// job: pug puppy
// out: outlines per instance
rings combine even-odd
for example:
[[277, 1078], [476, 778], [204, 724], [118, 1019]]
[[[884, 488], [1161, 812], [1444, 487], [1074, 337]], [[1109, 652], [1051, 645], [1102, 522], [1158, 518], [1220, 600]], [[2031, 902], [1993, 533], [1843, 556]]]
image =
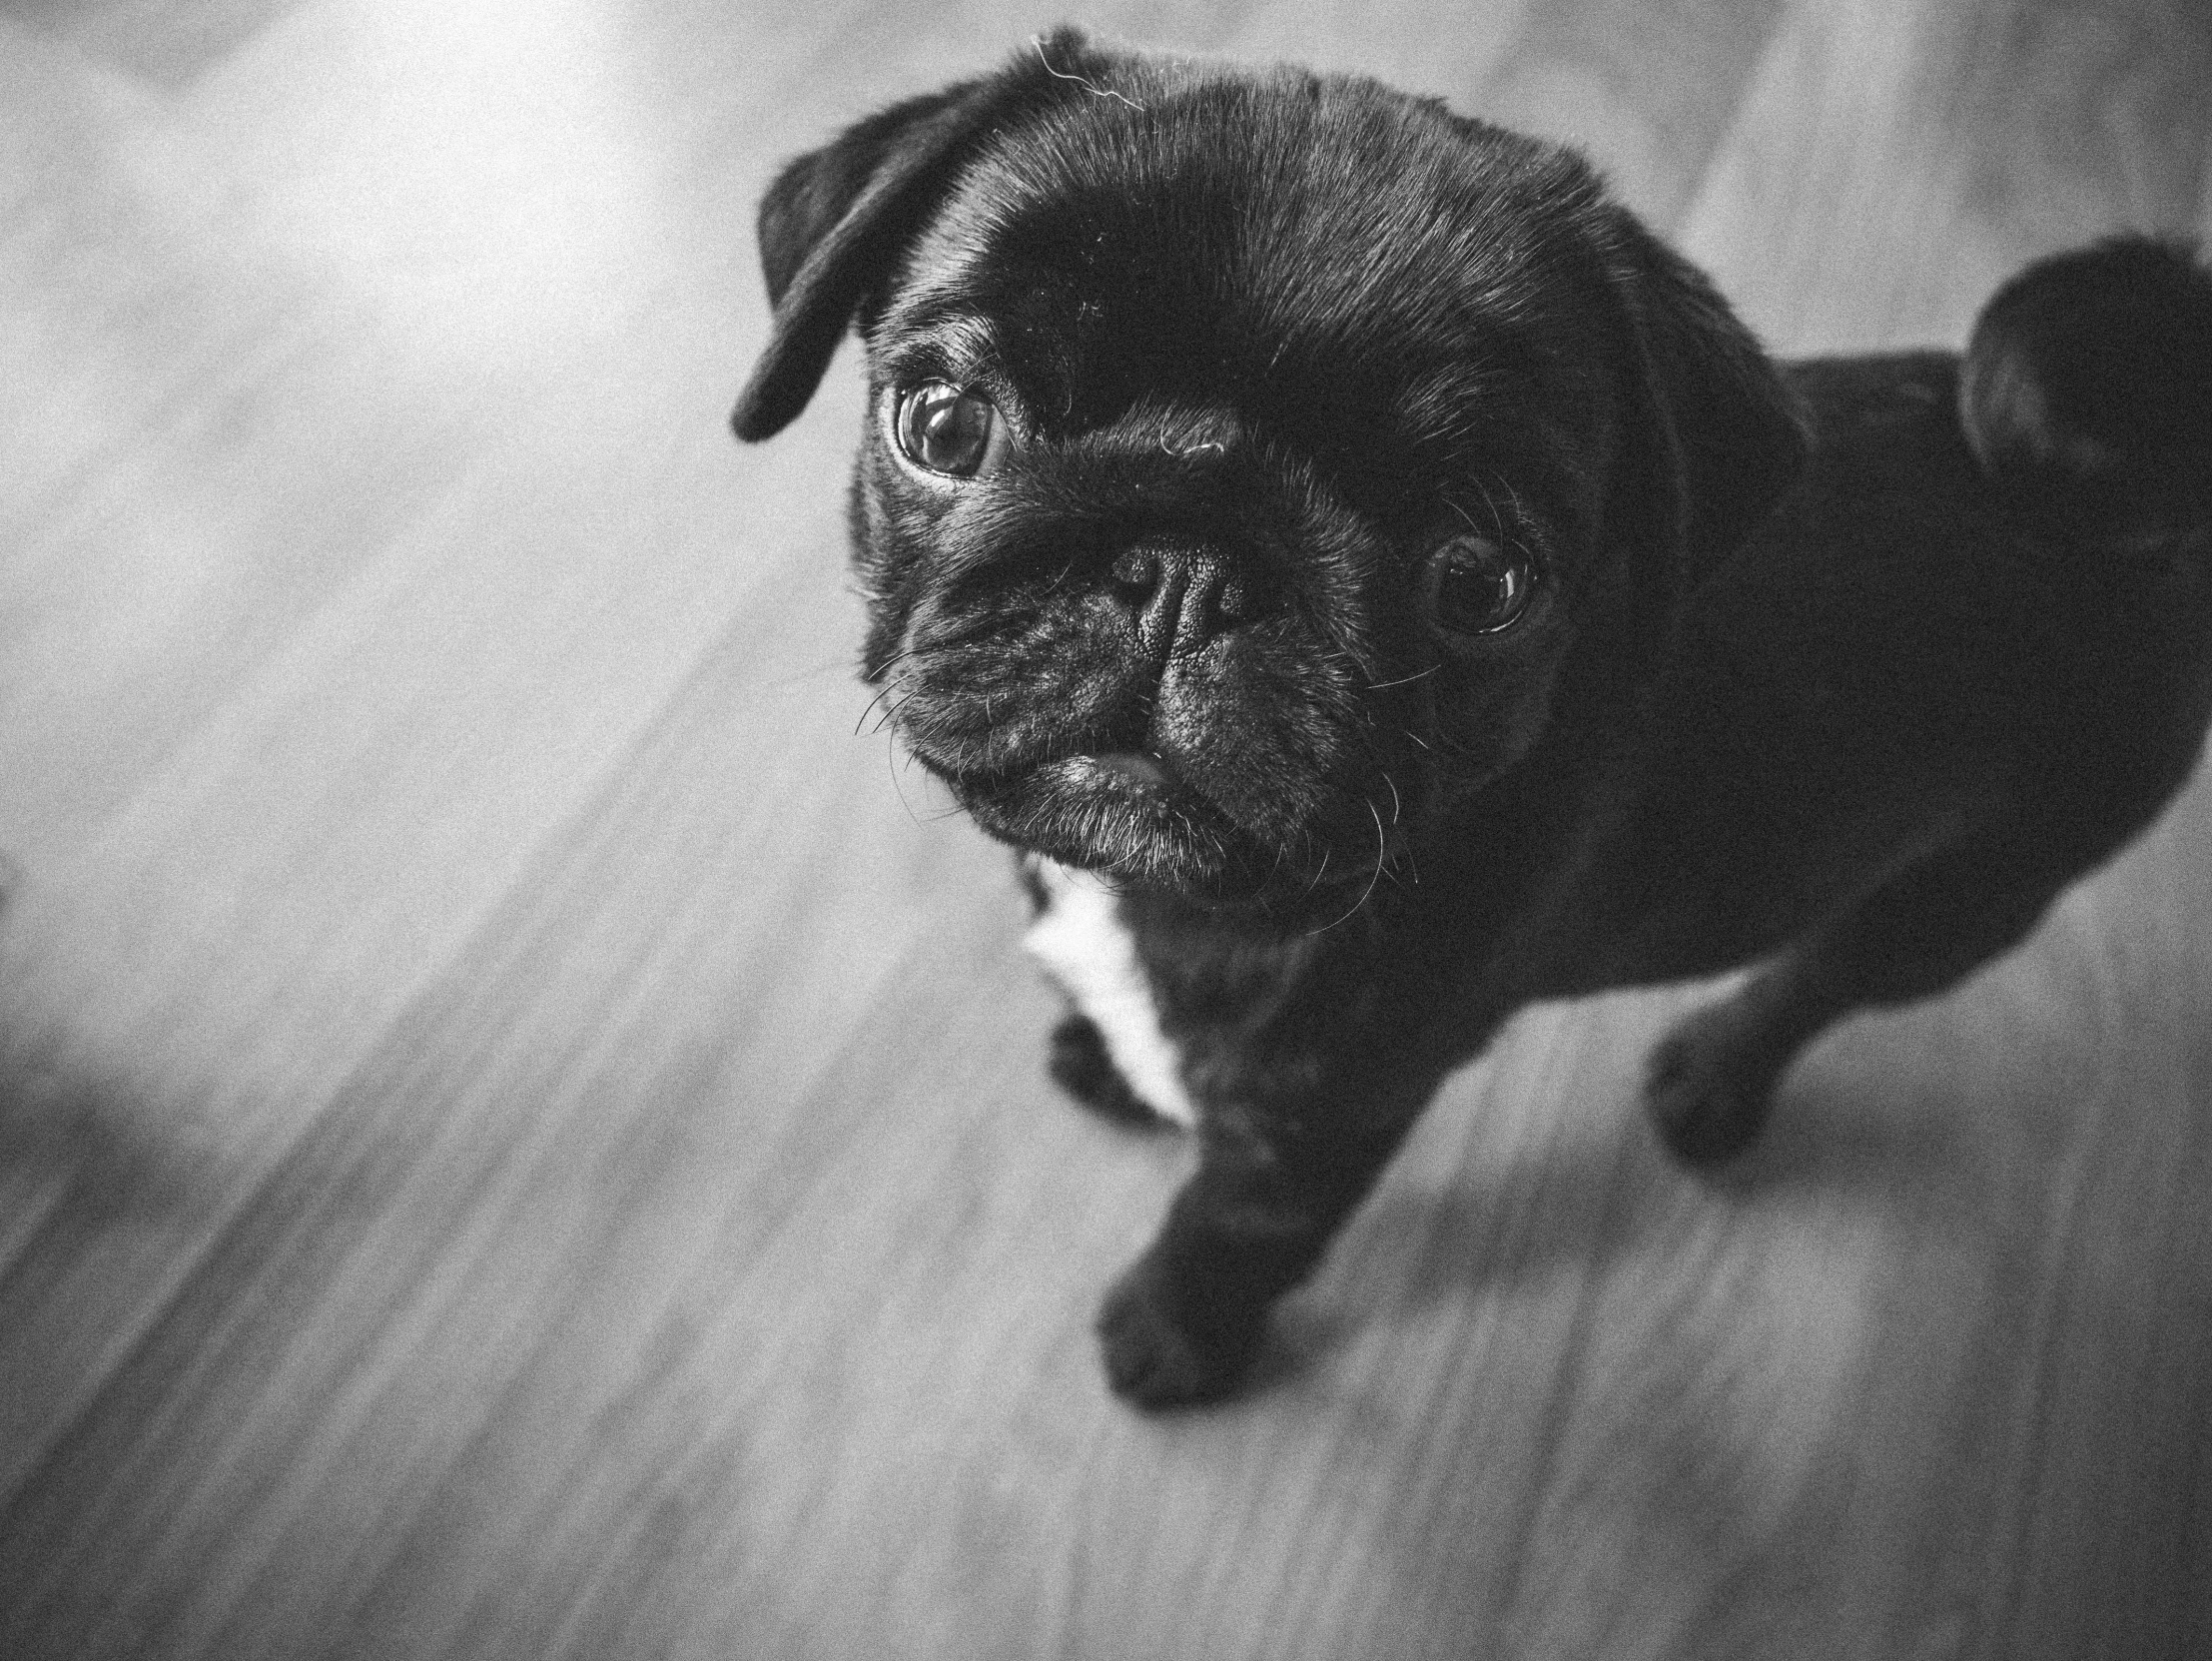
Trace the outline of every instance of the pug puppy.
[[1072, 1093], [1110, 1114], [1191, 1125], [1198, 1159], [1155, 1240], [1108, 1293], [1099, 1323], [1112, 1388], [1147, 1406], [1230, 1390], [1260, 1346], [1269, 1302], [1307, 1274], [1438, 1087], [1526, 1003], [1753, 968], [1736, 990], [1683, 1022], [1651, 1055], [1645, 1099], [1666, 1146], [1695, 1166], [1728, 1161], [1756, 1138], [1791, 1057], [1842, 1016], [1933, 996], [2024, 937], [2058, 893], [2142, 830], [2192, 770], [2212, 700], [2212, 278], [2173, 247], [2127, 239], [2031, 267], [1990, 302], [1966, 350], [1772, 365], [1708, 281], [1614, 202], [1578, 157], [1361, 79], [1136, 56], [1065, 32], [1026, 47], [996, 73], [890, 107], [786, 167], [759, 210], [773, 332], [733, 420], [740, 437], [765, 439], [800, 414], [848, 326], [864, 339], [871, 393], [850, 505], [869, 619], [862, 661], [911, 753], [1020, 858], [1039, 912], [1031, 942], [1072, 997], [1050, 1064]]

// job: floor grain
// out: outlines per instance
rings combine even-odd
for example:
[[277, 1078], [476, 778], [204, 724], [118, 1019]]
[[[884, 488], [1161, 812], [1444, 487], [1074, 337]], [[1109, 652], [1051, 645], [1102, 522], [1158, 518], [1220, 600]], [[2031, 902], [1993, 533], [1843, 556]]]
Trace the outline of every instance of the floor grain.
[[[1771, 1140], [1725, 1184], [1691, 1182], [1660, 1159], [1633, 1108], [1639, 1053], [1689, 991], [1532, 1010], [1441, 1100], [1310, 1289], [1287, 1305], [1262, 1391], [1214, 1411], [1140, 1419], [1105, 1395], [1088, 1331], [1091, 1298], [1153, 1223], [1187, 1155], [1071, 1112], [1042, 1078], [1052, 1000], [1015, 950], [1021, 909], [1003, 862], [872, 726], [841, 569], [843, 473], [860, 410], [849, 362], [775, 445], [737, 450], [722, 418], [763, 332], [750, 203], [777, 160], [866, 111], [1014, 49], [1037, 25], [1012, 7], [438, 6], [427, 0], [0, 1], [0, 1652], [10, 1657], [805, 1658], [2144, 1658], [2212, 1654], [2212, 783], [2060, 906], [2026, 948], [1940, 1003], [1839, 1030], [1794, 1074]], [[1989, 287], [2025, 258], [2123, 226], [2212, 231], [2212, 26], [2185, 0], [1683, 0], [1374, 8], [1316, 0], [1187, 13], [1127, 3], [1089, 21], [1144, 44], [1362, 69], [1582, 144], [1786, 352], [1954, 340]]]

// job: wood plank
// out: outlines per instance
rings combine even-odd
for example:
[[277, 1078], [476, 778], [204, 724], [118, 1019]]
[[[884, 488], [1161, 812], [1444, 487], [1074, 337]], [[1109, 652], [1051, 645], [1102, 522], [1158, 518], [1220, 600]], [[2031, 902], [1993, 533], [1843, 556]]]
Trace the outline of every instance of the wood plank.
[[[750, 200], [779, 159], [870, 108], [1015, 50], [1036, 22], [1011, 8], [456, 7], [309, 0], [242, 30], [125, 1], [0, 17], [0, 842], [17, 868], [0, 914], [0, 1655], [44, 1657], [1130, 1657], [2014, 1658], [2212, 1654], [2212, 779], [2058, 910], [2027, 948], [1942, 1002], [1836, 1032], [1794, 1074], [1769, 1143], [1725, 1183], [1692, 1182], [1662, 1161], [1633, 1104], [1642, 1048], [1701, 988], [1532, 1010], [1443, 1098], [1278, 1332], [1258, 1392], [1216, 1410], [1144, 1419], [1113, 1404], [1096, 1374], [1089, 1311], [1170, 1195], [1188, 1153], [1073, 1111], [1041, 1073], [1053, 1000], [1014, 948], [1022, 908], [1003, 859], [894, 753], [848, 671], [859, 619], [837, 569], [857, 384], [850, 359], [776, 445], [735, 450], [722, 417], [761, 331]], [[1109, 6], [1100, 32], [1163, 47], [1358, 68], [1587, 142], [1789, 350], [1951, 338], [2012, 264], [2123, 223], [2212, 227], [2207, 23], [2179, 0], [1806, 5], [1707, 0], [1390, 11], [1312, 0], [1174, 17]], [[205, 47], [167, 60], [115, 48], [124, 15]]]
[[1682, 231], [1687, 250], [1708, 267], [1743, 315], [1779, 351], [1810, 354], [1903, 344], [1959, 345], [1975, 311], [1996, 285], [2030, 259], [2119, 230], [2186, 232], [2197, 223], [2204, 180], [2205, 87], [2212, 84], [2212, 23], [2189, 0], [1989, 0], [1970, 6], [1893, 6], [1873, 0], [1797, 8], [1776, 35]]

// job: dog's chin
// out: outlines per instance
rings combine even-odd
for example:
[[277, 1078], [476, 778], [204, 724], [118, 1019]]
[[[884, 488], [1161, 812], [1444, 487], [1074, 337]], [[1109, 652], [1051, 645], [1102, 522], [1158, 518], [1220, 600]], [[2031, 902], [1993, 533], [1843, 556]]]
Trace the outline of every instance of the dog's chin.
[[978, 776], [946, 775], [955, 795], [978, 825], [990, 835], [1017, 848], [1126, 884], [1164, 890], [1195, 901], [1222, 904], [1261, 900], [1288, 874], [1284, 858], [1232, 824], [1204, 795], [1153, 758], [1128, 752], [1069, 754], [1003, 773]]

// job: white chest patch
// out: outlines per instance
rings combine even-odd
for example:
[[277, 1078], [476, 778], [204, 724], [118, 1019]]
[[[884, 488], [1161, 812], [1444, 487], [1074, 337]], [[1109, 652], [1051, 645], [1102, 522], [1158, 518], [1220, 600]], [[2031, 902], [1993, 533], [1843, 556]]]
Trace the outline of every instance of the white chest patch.
[[1048, 903], [1028, 932], [1023, 944], [1101, 1032], [1111, 1060], [1134, 1094], [1157, 1114], [1186, 1128], [1195, 1126], [1196, 1110], [1182, 1084], [1178, 1052], [1161, 1030], [1150, 989], [1129, 933], [1118, 917], [1116, 895], [1097, 876], [1042, 860], [1033, 867], [1049, 896]]

